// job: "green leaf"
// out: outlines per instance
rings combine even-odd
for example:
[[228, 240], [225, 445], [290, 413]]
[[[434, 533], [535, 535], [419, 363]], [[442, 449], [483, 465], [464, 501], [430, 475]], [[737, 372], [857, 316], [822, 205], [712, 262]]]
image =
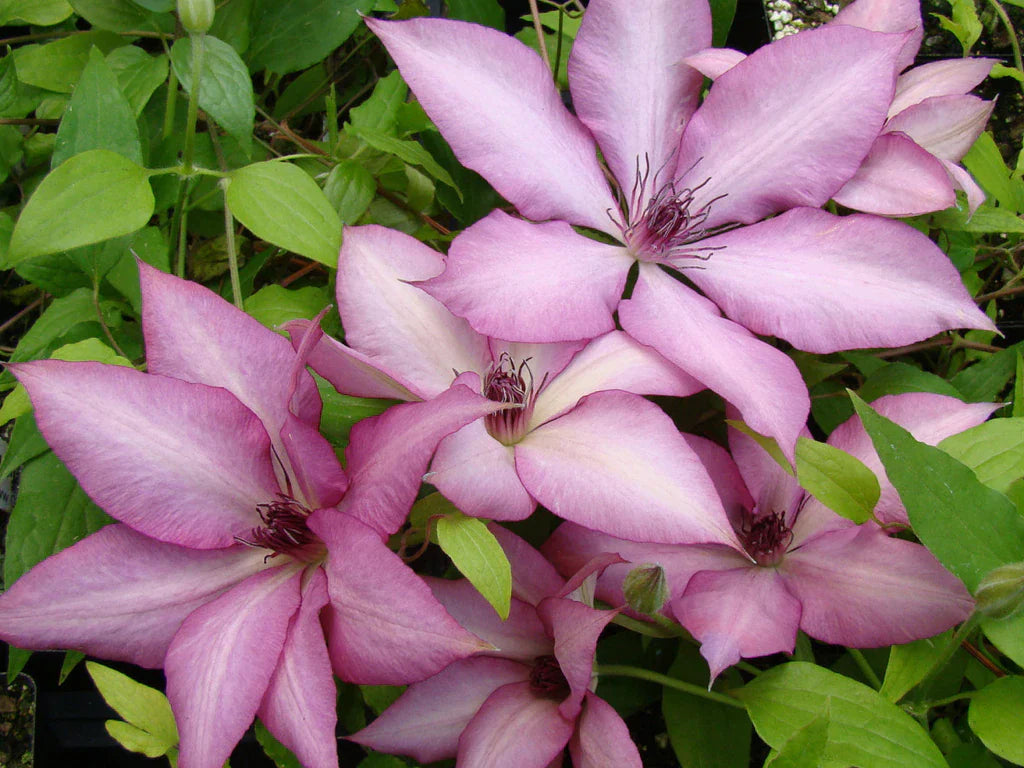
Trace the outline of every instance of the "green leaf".
[[1011, 659], [1020, 667], [1024, 667], [1024, 613], [1020, 613], [1003, 619], [986, 618], [982, 621], [981, 628], [990, 641], [1004, 654]]
[[758, 433], [741, 421], [727, 419], [726, 424], [752, 439], [768, 453], [789, 475], [795, 475], [792, 465], [782, 452], [774, 438], [767, 437]]
[[938, 447], [973, 470], [978, 480], [991, 488], [1005, 493], [1012, 483], [1024, 475], [1024, 418], [996, 418], [943, 440]]
[[129, 751], [139, 753], [151, 758], [161, 757], [171, 748], [166, 746], [164, 741], [142, 729], [123, 721], [115, 720], [106, 720], [105, 728], [111, 737]]
[[390, 755], [376, 752], [369, 755], [358, 764], [357, 768], [408, 768], [407, 763], [400, 758]]
[[49, 447], [39, 431], [31, 414], [28, 414], [16, 421], [6, 450], [0, 460], [0, 479], [7, 477], [17, 469], [26, 463], [48, 451]]
[[919, 683], [936, 662], [940, 659], [952, 635], [952, 631], [948, 631], [940, 635], [897, 646], [891, 648], [883, 682], [880, 693], [893, 703], [897, 702], [908, 692]]
[[312, 286], [295, 289], [287, 289], [275, 284], [269, 284], [244, 300], [244, 310], [270, 329], [275, 330], [287, 321], [299, 318], [311, 319], [332, 301], [326, 287]]
[[972, 698], [968, 714], [968, 721], [971, 728], [992, 752], [1019, 765], [1024, 764], [1024, 730], [1020, 727], [1024, 719], [1024, 677], [1008, 676], [999, 679], [985, 687]]
[[332, 169], [325, 183], [324, 192], [327, 198], [337, 211], [343, 224], [354, 224], [366, 210], [376, 195], [376, 181], [373, 175], [356, 161], [342, 161]]
[[737, 0], [710, 0], [710, 5], [712, 17], [713, 39], [712, 46], [717, 47], [724, 47], [736, 13]]
[[51, 166], [57, 167], [72, 156], [88, 150], [103, 149], [119, 153], [137, 165], [142, 165], [142, 150], [134, 112], [120, 88], [116, 77], [99, 50], [94, 47], [90, 53], [89, 61], [82, 73], [58, 130]]
[[509, 561], [497, 540], [483, 521], [463, 514], [456, 509], [438, 519], [436, 528], [438, 543], [459, 570], [494, 608], [503, 621], [509, 617], [512, 581]]
[[78, 651], [70, 650], [65, 652], [64, 658], [60, 672], [58, 684], [62, 685], [74, 669], [87, 657], [85, 653]]
[[852, 764], [862, 768], [947, 768], [942, 755], [923, 729], [907, 714], [867, 686], [813, 664], [793, 662], [780, 665], [760, 675], [738, 692], [748, 711], [758, 733], [769, 746], [779, 750], [799, 731], [814, 721], [828, 704], [831, 713], [823, 768], [846, 768]]
[[400, 139], [357, 126], [350, 126], [353, 133], [373, 148], [385, 153], [394, 155], [407, 163], [421, 167], [431, 176], [452, 188], [461, 197], [461, 193], [450, 175], [433, 157], [422, 145], [414, 141]]
[[341, 238], [341, 220], [321, 189], [311, 177], [296, 166], [286, 162], [268, 161], [245, 166], [232, 173], [227, 191], [227, 201], [235, 217], [257, 236], [273, 244], [315, 260], [332, 268], [336, 267]]
[[66, 19], [73, 13], [72, 7], [64, 0], [0, 0], [0, 25], [7, 25], [13, 22], [21, 21], [27, 24], [42, 26], [49, 26], [57, 24]]
[[[239, 142], [246, 152], [251, 143], [255, 111], [252, 83], [247, 67], [238, 54], [230, 45], [210, 35], [203, 35], [204, 52], [202, 57], [199, 88], [199, 106], [219, 125]], [[191, 94], [193, 61], [192, 52], [193, 38], [179, 38], [171, 48], [171, 60], [175, 74], [187, 93]]]
[[360, 23], [360, 14], [370, 12], [375, 0], [290, 0], [286, 3], [275, 0], [256, 0], [252, 12], [252, 32], [249, 50], [250, 63], [254, 71], [266, 69], [279, 74], [285, 74], [305, 68], [321, 60], [347, 40]]
[[370, 97], [358, 106], [351, 109], [349, 113], [349, 120], [353, 126], [380, 134], [395, 135], [398, 119], [398, 113], [408, 94], [408, 88], [399, 72], [395, 70], [385, 77], [378, 80]]
[[405, 686], [381, 685], [359, 685], [366, 705], [378, 716], [393, 703], [406, 690]]
[[964, 56], [969, 55], [970, 50], [980, 37], [983, 28], [978, 16], [973, 0], [949, 0], [953, 12], [951, 19], [939, 14], [933, 14], [939, 21], [942, 27], [953, 33], [961, 44]]
[[471, 22], [505, 31], [505, 11], [496, 0], [446, 0], [447, 14], [449, 18]]
[[855, 395], [851, 395], [855, 406], [891, 481], [899, 493], [915, 533], [928, 549], [973, 592], [984, 575], [998, 566], [1019, 560], [1024, 548], [1024, 520], [1006, 497], [979, 482], [970, 469], [940, 449], [918, 442], [904, 429], [878, 414]]
[[870, 519], [880, 495], [880, 487], [877, 478], [872, 471], [856, 458], [843, 451], [826, 444], [800, 437], [797, 442], [795, 455], [796, 461], [797, 479], [800, 485], [826, 506], [840, 515], [860, 524]]
[[86, 667], [94, 683], [108, 705], [113, 709], [128, 723], [150, 735], [163, 747], [152, 756], [162, 755], [178, 743], [178, 734], [173, 713], [166, 697], [162, 692], [137, 682], [127, 675], [94, 662], [87, 662]]
[[254, 0], [229, 0], [218, 5], [213, 25], [208, 33], [228, 43], [240, 54], [244, 54], [249, 47], [251, 27], [250, 19]]
[[[691, 695], [665, 686], [662, 690], [662, 711], [671, 745], [682, 768], [747, 768], [749, 761], [751, 726], [749, 718], [739, 709]], [[674, 678], [706, 687], [708, 674], [707, 664], [693, 645], [680, 643], [679, 653], [667, 674]], [[731, 670], [720, 677], [713, 688], [718, 691], [735, 684], [735, 679], [729, 681]]]
[[132, 30], [152, 29], [155, 20], [153, 14], [130, 0], [71, 0], [71, 4], [77, 13], [89, 22], [93, 27], [119, 33], [123, 33]]
[[1017, 355], [1024, 349], [1024, 342], [1018, 342], [957, 373], [950, 381], [968, 402], [982, 402], [991, 401], [999, 395], [1014, 372]]
[[67, 296], [54, 300], [33, 325], [22, 337], [11, 357], [11, 362], [20, 362], [48, 356], [47, 351], [51, 344], [78, 323], [95, 321], [96, 315], [91, 292], [85, 289], [78, 289]]
[[95, 31], [67, 37], [44, 45], [30, 45], [15, 49], [14, 54], [18, 76], [22, 83], [61, 93], [71, 93], [89, 58], [89, 51], [94, 45], [106, 53], [123, 44], [118, 36], [106, 31]]
[[136, 118], [141, 115], [150, 98], [157, 88], [165, 82], [168, 72], [168, 58], [165, 54], [152, 55], [136, 46], [125, 46], [111, 51], [106, 58], [107, 63], [117, 80], [118, 85], [128, 102]]
[[1020, 185], [1014, 183], [1010, 176], [1010, 170], [1006, 165], [991, 132], [987, 131], [981, 134], [962, 160], [963, 165], [975, 178], [985, 191], [997, 201], [1001, 207], [1013, 212], [1019, 212], [1021, 203], [1018, 190]]
[[888, 394], [900, 394], [910, 392], [928, 392], [961, 398], [961, 393], [951, 384], [937, 375], [926, 372], [905, 363], [887, 363], [868, 376], [858, 393], [863, 400], [870, 402]]
[[347, 445], [351, 427], [363, 419], [380, 414], [398, 401], [379, 399], [362, 398], [339, 394], [325, 379], [315, 376], [323, 404], [320, 427], [321, 432], [329, 442], [338, 447]]
[[987, 203], [983, 203], [972, 216], [967, 210], [952, 208], [933, 214], [932, 220], [934, 225], [938, 228], [978, 233], [1024, 233], [1024, 221], [1011, 210], [1004, 208], [997, 208]]
[[117, 153], [104, 149], [95, 149], [74, 156], [63, 163], [43, 179], [22, 211], [11, 238], [9, 263], [14, 264], [33, 257], [70, 249], [131, 233], [145, 226], [154, 211], [155, 201], [148, 180], [148, 171]]
[[812, 768], [816, 768], [824, 761], [828, 738], [831, 703], [830, 699], [826, 699], [823, 712], [801, 729], [797, 730], [765, 764], [765, 768]]
[[1024, 359], [1018, 349], [1016, 356], [1015, 378], [1013, 390], [1012, 403], [1012, 415], [1015, 419], [1024, 417]]
[[292, 752], [275, 738], [261, 721], [257, 720], [254, 728], [256, 739], [268, 757], [280, 768], [302, 768], [301, 764]]

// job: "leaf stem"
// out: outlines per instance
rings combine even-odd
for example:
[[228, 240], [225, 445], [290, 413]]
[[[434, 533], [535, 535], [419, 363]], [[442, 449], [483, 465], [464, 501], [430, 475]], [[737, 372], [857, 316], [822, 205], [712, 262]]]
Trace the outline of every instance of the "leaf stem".
[[746, 708], [739, 700], [732, 696], [709, 690], [701, 686], [685, 682], [672, 677], [645, 669], [624, 665], [597, 665], [595, 669], [598, 675], [631, 677], [652, 682], [722, 704], [732, 707], [745, 710]]
[[685, 632], [679, 625], [665, 625], [638, 620], [622, 614], [618, 614], [613, 618], [612, 622], [625, 628], [646, 636], [660, 638], [671, 638], [684, 636]]
[[921, 678], [918, 684], [921, 691], [926, 693], [932, 679], [948, 662], [959, 648], [968, 635], [975, 629], [980, 620], [980, 615], [976, 611], [958, 628], [941, 654]]
[[851, 648], [847, 648], [849, 653], [856, 663], [861, 672], [873, 687], [878, 691], [882, 686], [882, 682], [859, 649]]
[[183, 167], [185, 175], [191, 175], [194, 158], [195, 144], [195, 134], [198, 112], [201, 70], [205, 51], [205, 34], [192, 35], [192, 62], [191, 85], [186, 122], [185, 140], [183, 154]]
[[[1018, 70], [1024, 71], [1024, 62], [1016, 32], [1008, 15], [1002, 5], [996, 0], [987, 0], [1006, 28], [1009, 36], [1011, 49], [1013, 53], [1015, 65]], [[1024, 91], [1024, 82], [1020, 86]]]
[[[547, 51], [547, 47], [539, 10], [537, 0], [529, 0], [529, 5], [534, 28], [538, 39], [538, 51], [546, 67], [551, 71], [551, 62]], [[557, 75], [557, 73], [552, 74]]]

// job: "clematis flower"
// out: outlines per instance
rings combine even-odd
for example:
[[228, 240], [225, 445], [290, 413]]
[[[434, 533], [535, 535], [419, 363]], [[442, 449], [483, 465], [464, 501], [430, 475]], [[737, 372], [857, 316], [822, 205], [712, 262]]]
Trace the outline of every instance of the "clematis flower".
[[[595, 337], [614, 328], [613, 311], [625, 330], [737, 406], [747, 424], [791, 450], [810, 409], [806, 389], [791, 359], [752, 334], [775, 335], [811, 352], [906, 344], [952, 327], [993, 328], [971, 301], [949, 261], [928, 238], [900, 223], [867, 216], [837, 217], [818, 209], [855, 174], [882, 128], [893, 94], [896, 66], [905, 37], [838, 25], [781, 39], [753, 53], [717, 80], [698, 109], [701, 74], [682, 62], [711, 44], [710, 12], [704, 0], [593, 1], [588, 5], [568, 62], [574, 116], [565, 108], [540, 57], [514, 39], [477, 25], [434, 19], [366, 22], [386, 46], [416, 96], [464, 165], [480, 173], [532, 223], [495, 211], [460, 234], [449, 249], [446, 271], [423, 286], [480, 332], [493, 337], [541, 343]], [[631, 299], [620, 302], [628, 271], [639, 264]], [[569, 225], [597, 230], [614, 243], [586, 238]], [[611, 189], [596, 155], [598, 147], [616, 183]]]
[[[560, 516], [587, 526], [637, 540], [734, 541], [734, 536], [704, 468], [660, 408], [633, 393], [687, 395], [703, 387], [651, 349], [614, 330], [589, 343], [515, 344], [483, 336], [410, 281], [431, 278], [445, 268], [441, 255], [408, 235], [375, 226], [346, 228], [337, 281], [337, 301], [349, 347], [323, 336], [309, 354], [310, 365], [342, 392], [356, 395], [430, 400], [448, 388], [456, 375], [479, 374], [481, 392], [491, 400], [515, 406], [470, 423], [440, 443], [427, 478], [465, 514], [503, 520], [521, 520], [530, 515], [539, 501]], [[295, 344], [308, 344], [308, 321], [288, 323]], [[405, 518], [392, 516], [376, 521], [383, 533], [392, 533]]]
[[[421, 581], [359, 516], [382, 506], [409, 509], [437, 440], [495, 407], [460, 383], [428, 403], [402, 405], [353, 427], [346, 474], [318, 430], [321, 405], [315, 384], [289, 343], [207, 290], [140, 264], [148, 373], [103, 364], [38, 361], [10, 366], [31, 397], [40, 430], [92, 499], [118, 521], [37, 565], [0, 596], [0, 639], [32, 649], [65, 648], [166, 670], [168, 695], [181, 734], [180, 767], [220, 768], [256, 715], [309, 767], [337, 766], [334, 674], [355, 682], [396, 684], [424, 678], [487, 645], [457, 625]], [[332, 508], [344, 499], [348, 514]]]
[[560, 765], [567, 744], [574, 768], [640, 768], [642, 762], [623, 721], [611, 706], [593, 692], [596, 681], [592, 672], [597, 639], [616, 611], [600, 611], [567, 596], [578, 586], [578, 579], [565, 584], [548, 562], [525, 542], [497, 526], [492, 526], [513, 566], [514, 592], [509, 619], [503, 622], [467, 581], [430, 580], [436, 595], [462, 624], [493, 644], [496, 650], [458, 661], [434, 677], [411, 686], [378, 719], [348, 738], [377, 750], [409, 755], [423, 764], [455, 756], [457, 768], [543, 768]]
[[[974, 603], [962, 583], [919, 544], [890, 537], [872, 521], [860, 526], [835, 514], [805, 492], [752, 439], [732, 430], [729, 439], [733, 457], [715, 443], [699, 437], [687, 438], [705, 461], [742, 542], [743, 547], [650, 545], [626, 542], [564, 523], [544, 546], [543, 552], [564, 574], [601, 552], [613, 552], [633, 563], [658, 563], [665, 569], [670, 595], [667, 611], [701, 643], [701, 652], [709, 665], [712, 679], [741, 658], [793, 650], [798, 628], [820, 641], [854, 647], [872, 647], [909, 642], [939, 633], [969, 616]], [[918, 393], [882, 397], [872, 406], [932, 443], [983, 421], [995, 407], [989, 404], [965, 404], [951, 397]], [[859, 421], [850, 420], [833, 432], [828, 443], [872, 465], [873, 449]], [[612, 565], [598, 581], [598, 597], [621, 605], [623, 577], [632, 566]], [[889, 485], [878, 511], [893, 507]]]

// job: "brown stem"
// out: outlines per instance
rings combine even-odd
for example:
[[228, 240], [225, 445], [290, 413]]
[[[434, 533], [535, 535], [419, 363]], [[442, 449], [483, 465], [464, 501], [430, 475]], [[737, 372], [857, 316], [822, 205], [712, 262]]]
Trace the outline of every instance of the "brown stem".
[[451, 234], [451, 231], [426, 214], [414, 209], [405, 201], [400, 197], [378, 185], [377, 194], [383, 197], [397, 206], [419, 217], [425, 223], [441, 234], [446, 236]]
[[0, 125], [15, 125], [38, 126], [54, 126], [58, 125], [60, 121], [56, 119], [28, 118], [0, 118]]
[[1005, 677], [1006, 673], [995, 664], [978, 648], [968, 641], [964, 641], [961, 646], [983, 665], [998, 677]]
[[[537, 4], [537, 0], [529, 0], [529, 4], [534, 27], [538, 40], [538, 50], [544, 63], [548, 70], [551, 70], [551, 65], [546, 46], [546, 41], [540, 19], [540, 12]], [[557, 75], [557, 73], [552, 74]]]
[[1009, 287], [975, 297], [975, 302], [982, 303], [991, 300], [1013, 295], [1024, 293], [1024, 285], [1016, 285], [1018, 286]]
[[298, 270], [278, 282], [281, 287], [286, 287], [307, 274], [321, 267], [321, 265], [316, 262], [310, 261]]
[[0, 333], [2, 333], [26, 315], [42, 304], [45, 297], [45, 294], [21, 310], [9, 319], [0, 325]]
[[944, 336], [876, 353], [875, 356], [883, 359], [949, 346], [958, 349], [963, 348], [995, 353], [1000, 352], [1003, 348], [992, 345], [949, 336]]

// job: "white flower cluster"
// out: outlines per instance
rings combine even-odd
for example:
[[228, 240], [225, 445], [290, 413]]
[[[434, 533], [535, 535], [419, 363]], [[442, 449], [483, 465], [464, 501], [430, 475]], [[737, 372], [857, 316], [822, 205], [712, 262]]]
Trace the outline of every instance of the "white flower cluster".
[[[794, 14], [794, 4], [788, 0], [765, 0], [765, 6], [769, 20], [773, 30], [773, 39], [778, 39], [796, 33], [802, 29], [811, 28], [817, 25], [821, 22], [809, 21], [802, 17], [799, 7]], [[818, 10], [827, 12], [833, 16], [839, 11], [838, 3], [824, 1]]]

